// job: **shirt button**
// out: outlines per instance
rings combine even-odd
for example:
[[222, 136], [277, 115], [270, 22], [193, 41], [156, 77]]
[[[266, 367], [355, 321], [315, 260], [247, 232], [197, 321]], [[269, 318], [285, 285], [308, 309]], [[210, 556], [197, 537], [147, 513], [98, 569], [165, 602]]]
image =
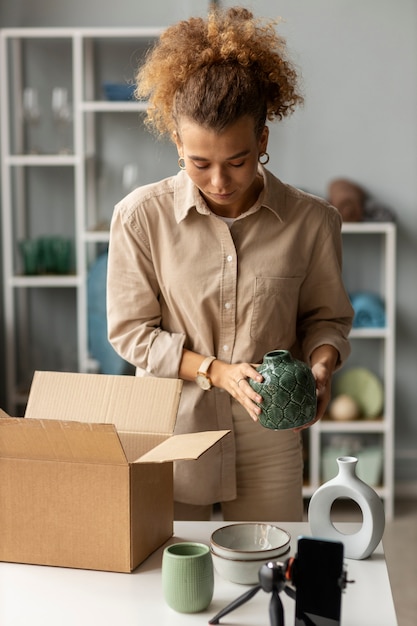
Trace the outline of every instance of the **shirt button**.
[[233, 258], [232, 255], [228, 255], [227, 257], [227, 261], [230, 262], [234, 259]]
[[226, 352], [229, 350], [229, 346], [226, 344], [224, 345], [223, 346], [223, 351]]
[[224, 305], [224, 308], [228, 310], [229, 309], [231, 308], [231, 304], [230, 302], [226, 302]]

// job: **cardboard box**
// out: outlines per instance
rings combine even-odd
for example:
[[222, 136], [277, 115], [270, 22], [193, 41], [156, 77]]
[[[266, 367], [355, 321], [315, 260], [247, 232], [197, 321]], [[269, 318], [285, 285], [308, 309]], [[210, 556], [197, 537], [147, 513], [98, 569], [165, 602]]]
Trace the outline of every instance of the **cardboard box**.
[[52, 372], [35, 372], [24, 419], [0, 415], [0, 560], [5, 561], [121, 572], [131, 572], [151, 553], [173, 535], [173, 459], [196, 459], [230, 431], [220, 431], [172, 436], [176, 419], [182, 384], [180, 380]]

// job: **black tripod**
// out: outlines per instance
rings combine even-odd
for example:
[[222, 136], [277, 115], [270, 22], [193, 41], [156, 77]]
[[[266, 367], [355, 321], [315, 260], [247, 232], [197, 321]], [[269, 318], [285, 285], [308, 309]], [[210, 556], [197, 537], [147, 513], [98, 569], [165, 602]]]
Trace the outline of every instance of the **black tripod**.
[[295, 590], [287, 584], [286, 572], [288, 571], [290, 559], [286, 563], [274, 562], [265, 563], [260, 569], [259, 574], [259, 584], [240, 596], [221, 611], [208, 622], [211, 625], [219, 624], [219, 620], [227, 614], [242, 605], [255, 596], [260, 589], [268, 593], [272, 593], [269, 609], [270, 622], [271, 626], [285, 626], [283, 605], [279, 594], [283, 589], [287, 595], [295, 600]]

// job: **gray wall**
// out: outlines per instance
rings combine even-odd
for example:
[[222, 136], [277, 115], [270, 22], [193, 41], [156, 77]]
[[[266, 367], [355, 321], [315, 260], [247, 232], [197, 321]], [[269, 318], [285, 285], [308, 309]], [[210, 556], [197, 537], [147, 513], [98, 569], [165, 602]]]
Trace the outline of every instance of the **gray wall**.
[[[328, 182], [335, 177], [349, 177], [365, 187], [379, 200], [389, 205], [396, 212], [398, 227], [396, 433], [396, 480], [417, 481], [417, 421], [413, 413], [417, 403], [417, 306], [417, 273], [416, 269], [417, 245], [417, 3], [413, 0], [254, 0], [245, 4], [262, 16], [283, 16], [282, 31], [302, 72], [306, 99], [305, 107], [288, 120], [272, 127], [269, 150], [271, 158], [269, 167], [283, 180], [325, 197]], [[0, 23], [2, 27], [19, 26], [94, 26], [165, 25], [194, 14], [204, 14], [210, 2], [199, 0], [158, 0], [152, 3], [126, 0], [110, 3], [98, 0], [14, 0], [10, 3], [3, 0], [0, 4]], [[226, 1], [220, 4], [231, 6], [234, 2]]]

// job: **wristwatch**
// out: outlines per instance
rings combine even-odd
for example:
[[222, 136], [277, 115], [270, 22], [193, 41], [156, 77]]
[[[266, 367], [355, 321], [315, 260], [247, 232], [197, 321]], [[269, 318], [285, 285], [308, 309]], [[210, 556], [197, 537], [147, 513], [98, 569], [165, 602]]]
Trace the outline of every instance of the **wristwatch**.
[[196, 376], [195, 381], [198, 386], [205, 391], [211, 389], [213, 385], [211, 380], [207, 373], [207, 371], [212, 363], [217, 358], [214, 356], [210, 356], [205, 358], [200, 366]]

